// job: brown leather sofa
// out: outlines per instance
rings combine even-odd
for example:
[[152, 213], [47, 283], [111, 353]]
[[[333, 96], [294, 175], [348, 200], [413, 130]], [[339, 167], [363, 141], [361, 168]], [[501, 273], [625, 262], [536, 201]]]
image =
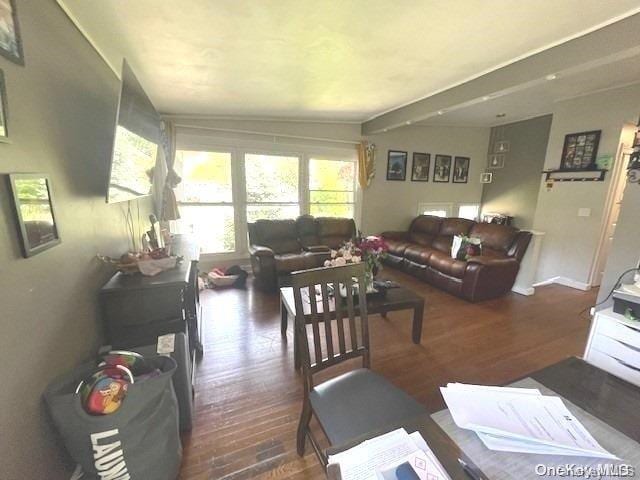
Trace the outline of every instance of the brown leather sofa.
[[259, 287], [270, 290], [286, 283], [286, 278], [291, 272], [319, 267], [329, 258], [331, 249], [337, 249], [346, 241], [354, 239], [356, 231], [354, 219], [321, 217], [315, 218], [309, 215], [303, 215], [294, 220], [259, 220], [248, 224], [249, 248], [252, 269]]
[[[522, 259], [525, 253], [531, 238], [531, 233], [504, 225], [480, 223], [461, 218], [445, 218], [423, 215], [414, 219], [406, 232], [401, 231], [385, 232], [381, 234], [389, 246], [389, 251], [384, 261], [446, 291], [472, 302], [498, 297], [509, 291], [513, 285]], [[481, 255], [468, 258], [466, 262], [451, 257], [451, 248], [454, 235], [463, 235], [479, 238], [482, 243]]]

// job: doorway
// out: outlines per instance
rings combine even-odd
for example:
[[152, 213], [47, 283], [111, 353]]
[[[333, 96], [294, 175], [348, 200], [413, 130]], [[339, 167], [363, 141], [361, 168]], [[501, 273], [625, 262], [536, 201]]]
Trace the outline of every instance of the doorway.
[[611, 248], [627, 182], [626, 172], [630, 157], [633, 150], [631, 147], [634, 135], [637, 127], [625, 127], [622, 132], [621, 141], [612, 171], [612, 180], [603, 217], [603, 224], [601, 233], [599, 246], [596, 255], [596, 260], [592, 269], [590, 282], [592, 287], [600, 286], [602, 281], [607, 259], [611, 251]]

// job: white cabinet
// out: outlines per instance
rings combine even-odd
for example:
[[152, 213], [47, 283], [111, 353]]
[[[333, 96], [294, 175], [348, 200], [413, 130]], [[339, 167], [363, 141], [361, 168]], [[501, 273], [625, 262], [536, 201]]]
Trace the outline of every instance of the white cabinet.
[[627, 319], [623, 316], [614, 312], [609, 308], [596, 313], [593, 320], [584, 358], [588, 362], [621, 378], [640, 386], [640, 322]]

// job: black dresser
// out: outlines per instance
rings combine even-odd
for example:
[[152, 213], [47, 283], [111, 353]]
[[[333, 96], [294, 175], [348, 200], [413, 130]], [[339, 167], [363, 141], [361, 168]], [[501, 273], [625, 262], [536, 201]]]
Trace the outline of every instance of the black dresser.
[[128, 275], [118, 272], [100, 290], [100, 301], [107, 342], [115, 348], [125, 349], [135, 346], [152, 344], [156, 342], [159, 335], [183, 331], [187, 335], [191, 356], [202, 353], [201, 330], [201, 309], [199, 300], [198, 275], [199, 247], [192, 237], [185, 235], [175, 235], [171, 244], [171, 255], [183, 256], [183, 261], [175, 268], [150, 277], [139, 274]]

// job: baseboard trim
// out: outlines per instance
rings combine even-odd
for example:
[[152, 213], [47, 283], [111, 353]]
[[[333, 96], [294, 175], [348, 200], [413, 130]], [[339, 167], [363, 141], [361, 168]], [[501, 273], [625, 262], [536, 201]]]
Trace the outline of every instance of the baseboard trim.
[[511, 290], [515, 293], [526, 296], [530, 296], [534, 295], [535, 291], [536, 290], [532, 287], [526, 288], [517, 286], [513, 286]]
[[560, 276], [556, 276], [546, 280], [533, 284], [533, 287], [536, 287], [553, 284], [557, 284], [580, 290], [587, 291], [591, 289], [591, 285], [588, 283], [577, 281], [567, 277]]

